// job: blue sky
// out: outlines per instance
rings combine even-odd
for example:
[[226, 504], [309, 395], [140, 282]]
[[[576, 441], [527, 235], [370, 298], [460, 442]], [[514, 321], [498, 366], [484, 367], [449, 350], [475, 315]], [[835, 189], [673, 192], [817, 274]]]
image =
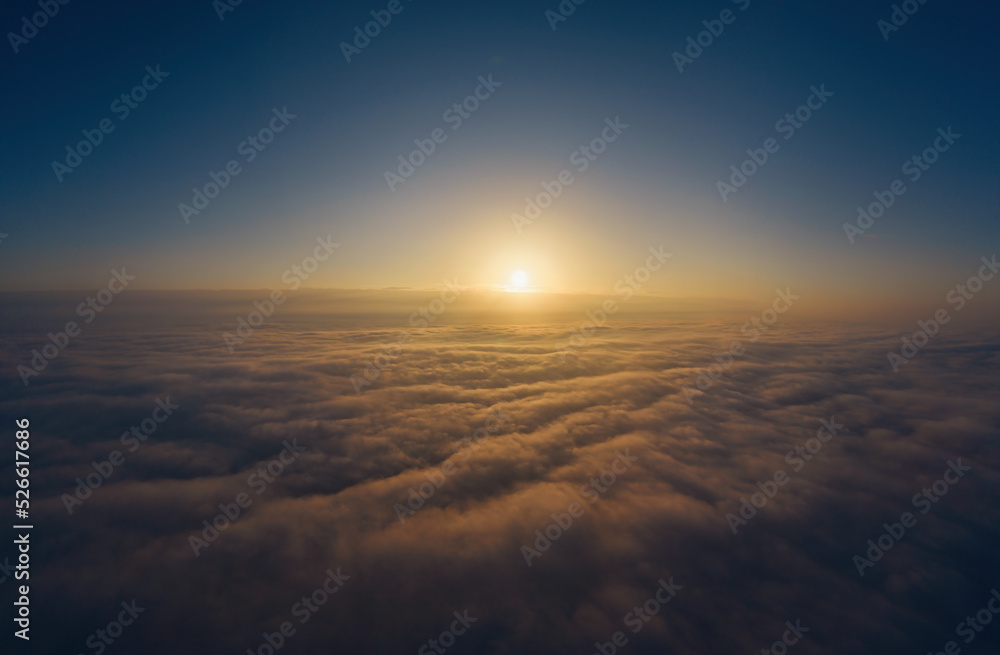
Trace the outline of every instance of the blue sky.
[[[432, 286], [450, 274], [483, 285], [504, 281], [478, 263], [496, 256], [516, 266], [559, 271], [538, 283], [559, 290], [598, 290], [651, 245], [671, 241], [679, 270], [693, 279], [717, 273], [710, 285], [666, 286], [659, 291], [676, 295], [746, 295], [797, 278], [843, 295], [864, 294], [889, 276], [898, 292], [917, 294], [937, 279], [945, 288], [997, 243], [996, 86], [995, 7], [928, 2], [886, 41], [875, 23], [890, 16], [891, 4], [853, 2], [804, 7], [789, 3], [700, 3], [683, 7], [590, 0], [553, 30], [544, 13], [558, 3], [430, 3], [402, 1], [400, 13], [348, 64], [340, 45], [386, 4], [242, 3], [220, 20], [211, 2], [125, 3], [99, 11], [76, 2], [66, 5], [16, 54], [8, 48], [4, 86], [20, 91], [10, 104], [0, 191], [3, 289], [88, 288], [124, 262], [138, 269], [141, 288], [264, 288], [318, 236], [332, 233], [344, 243], [341, 259], [315, 281], [329, 287]], [[508, 217], [568, 165], [569, 154], [598, 135], [605, 119], [618, 116], [630, 127], [527, 234], [514, 233]], [[853, 246], [842, 226], [901, 174], [902, 163], [931, 144], [938, 129], [950, 126], [963, 137]], [[737, 193], [723, 203], [715, 184], [775, 132], [775, 122], [805, 102], [812, 85], [822, 85], [835, 94]], [[239, 144], [265, 126], [276, 107], [298, 116], [189, 226], [177, 209], [233, 157]], [[443, 112], [475, 91], [478, 75], [492, 75], [502, 86], [402, 185], [391, 193], [383, 175], [442, 123]], [[60, 184], [51, 165], [105, 117], [116, 129]], [[728, 8], [736, 19], [680, 74], [671, 56]], [[170, 75], [121, 121], [109, 106], [157, 64]], [[4, 11], [3, 26], [12, 31], [36, 5], [22, 1]], [[745, 269], [757, 276], [743, 289]]]

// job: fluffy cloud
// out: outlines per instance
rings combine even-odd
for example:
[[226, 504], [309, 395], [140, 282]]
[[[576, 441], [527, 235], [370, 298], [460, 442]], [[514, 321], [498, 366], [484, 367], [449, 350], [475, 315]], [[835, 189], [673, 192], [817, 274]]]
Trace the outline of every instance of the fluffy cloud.
[[[705, 392], [684, 393], [738, 334], [739, 323], [722, 318], [622, 319], [599, 331], [564, 362], [557, 350], [577, 320], [530, 325], [471, 325], [458, 320], [418, 332], [401, 319], [373, 330], [304, 313], [261, 328], [233, 355], [222, 346], [223, 322], [188, 327], [154, 322], [112, 325], [74, 344], [26, 390], [17, 378], [5, 382], [1, 412], [32, 419], [35, 540], [32, 580], [39, 641], [49, 650], [83, 652], [85, 637], [114, 618], [116, 604], [135, 597], [148, 611], [121, 637], [123, 652], [244, 652], [289, 619], [297, 626], [287, 652], [407, 652], [450, 627], [452, 611], [468, 610], [478, 621], [456, 642], [455, 653], [589, 653], [621, 629], [630, 639], [623, 652], [691, 653], [756, 652], [780, 638], [787, 620], [811, 628], [794, 650], [803, 654], [927, 652], [954, 638], [955, 623], [979, 609], [1000, 579], [996, 542], [1000, 409], [995, 400], [995, 374], [1000, 357], [996, 339], [958, 331], [941, 335], [898, 375], [885, 361], [898, 336], [878, 329], [782, 324], [751, 345]], [[181, 405], [70, 517], [61, 499], [120, 443], [120, 434], [149, 416], [159, 397]], [[852, 560], [906, 510], [917, 514], [916, 526], [861, 578]], [[243, 492], [253, 503], [196, 558], [187, 540]], [[339, 567], [351, 580], [305, 624], [298, 624], [290, 609]], [[622, 621], [670, 576], [684, 589], [636, 635]], [[790, 479], [734, 536], [727, 518], [780, 468]], [[959, 458], [973, 469], [924, 515], [910, 501]], [[360, 395], [350, 381], [405, 328], [414, 338]], [[521, 550], [575, 502], [585, 510], [530, 566]], [[832, 418], [844, 427], [796, 471], [785, 458]], [[293, 441], [307, 449], [263, 488], [247, 480]], [[445, 480], [404, 523], [392, 508], [429, 481]], [[2, 358], [12, 372], [37, 334], [14, 335]], [[625, 452], [637, 459], [609, 484], [599, 478]], [[977, 639], [1000, 642], [1000, 626], [991, 626]]]

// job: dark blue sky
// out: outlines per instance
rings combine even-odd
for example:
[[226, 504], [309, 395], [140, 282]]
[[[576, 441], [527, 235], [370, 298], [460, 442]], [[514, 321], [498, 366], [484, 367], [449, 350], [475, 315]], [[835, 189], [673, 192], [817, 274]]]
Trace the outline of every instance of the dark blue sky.
[[[679, 273], [659, 291], [680, 295], [737, 295], [797, 279], [837, 294], [868, 293], [875, 279], [911, 294], [939, 279], [943, 289], [997, 243], [997, 6], [928, 1], [886, 42], [875, 23], [890, 16], [892, 3], [848, 2], [829, 4], [715, 2], [684, 5], [588, 0], [553, 31], [544, 13], [558, 2], [450, 3], [402, 2], [403, 11], [348, 64], [339, 45], [387, 3], [274, 3], [246, 0], [220, 22], [211, 2], [67, 4], [17, 54], [5, 43], [4, 88], [8, 89], [0, 213], [0, 269], [5, 289], [89, 288], [123, 263], [136, 269], [139, 288], [257, 288], [275, 286], [282, 270], [307, 254], [314, 237], [331, 233], [345, 245], [315, 280], [316, 287], [431, 286], [450, 274], [486, 286], [508, 267], [530, 268], [541, 286], [571, 290], [602, 289], [649, 246], [670, 241]], [[630, 127], [537, 223], [518, 235], [509, 217], [569, 164], [568, 155], [600, 134], [605, 118], [618, 116]], [[842, 225], [898, 177], [903, 163], [932, 144], [938, 129], [950, 126], [963, 137], [892, 206], [859, 243], [849, 244]], [[285, 106], [298, 117], [188, 226], [177, 207], [236, 155], [237, 146]], [[478, 77], [491, 75], [502, 85], [406, 182], [390, 193], [383, 175], [442, 123], [442, 112], [475, 91]], [[805, 102], [814, 84], [835, 94], [741, 189], [724, 203], [715, 185], [775, 132], [775, 121]], [[116, 129], [60, 184], [51, 165], [106, 117]], [[671, 56], [727, 8], [736, 19], [680, 74]], [[109, 107], [157, 64], [170, 75], [123, 121]], [[21, 16], [38, 11], [36, 3], [14, 2], [2, 14], [4, 32], [19, 29]]]

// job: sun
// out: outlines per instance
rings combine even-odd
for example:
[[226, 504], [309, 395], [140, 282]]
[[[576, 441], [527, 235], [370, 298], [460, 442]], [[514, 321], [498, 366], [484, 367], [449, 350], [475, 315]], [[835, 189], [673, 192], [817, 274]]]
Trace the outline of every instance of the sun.
[[531, 275], [523, 269], [513, 269], [509, 274], [506, 281], [503, 283], [493, 285], [493, 289], [501, 292], [521, 294], [530, 294], [538, 292], [539, 288], [536, 284]]

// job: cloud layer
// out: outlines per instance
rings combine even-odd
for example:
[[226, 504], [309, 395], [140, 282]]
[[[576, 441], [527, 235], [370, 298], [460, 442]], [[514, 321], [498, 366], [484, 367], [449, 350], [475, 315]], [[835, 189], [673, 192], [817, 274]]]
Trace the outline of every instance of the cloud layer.
[[[135, 599], [147, 610], [121, 638], [120, 653], [246, 652], [288, 620], [297, 628], [282, 652], [412, 652], [447, 629], [463, 609], [478, 619], [450, 650], [457, 653], [590, 653], [620, 630], [629, 638], [621, 653], [758, 653], [798, 620], [810, 630], [793, 649], [802, 654], [927, 652], [955, 638], [955, 624], [981, 608], [1000, 579], [997, 557], [1000, 409], [994, 379], [1000, 359], [997, 334], [942, 333], [897, 375], [885, 360], [899, 336], [872, 328], [778, 324], [753, 344], [739, 334], [739, 321], [700, 319], [618, 322], [598, 331], [564, 361], [557, 353], [573, 325], [452, 325], [416, 330], [406, 323], [372, 330], [318, 319], [267, 325], [231, 355], [221, 342], [222, 325], [105, 329], [75, 343], [25, 390], [17, 377], [5, 382], [2, 414], [32, 418], [35, 555], [32, 577], [39, 643], [52, 651], [86, 652], [85, 638], [115, 618], [120, 601]], [[861, 577], [853, 560], [908, 510], [917, 524]], [[115, 449], [126, 461], [69, 516], [63, 498]], [[244, 492], [252, 502], [196, 557], [188, 540]], [[973, 468], [923, 515], [911, 500], [959, 459]], [[293, 607], [339, 569], [351, 579], [303, 625], [293, 615]], [[728, 518], [780, 469], [789, 479], [734, 535]], [[636, 633], [624, 621], [670, 578], [683, 589]], [[140, 424], [167, 397], [179, 408], [132, 452], [122, 446], [121, 434]], [[523, 552], [575, 502], [583, 510], [528, 567]], [[352, 383], [404, 329], [413, 337], [358, 394]], [[697, 379], [738, 338], [747, 349], [703, 392]], [[806, 461], [785, 454], [809, 447], [824, 419], [844, 426]], [[2, 361], [12, 372], [38, 335], [10, 335]], [[306, 448], [268, 482], [288, 442]], [[1000, 626], [991, 626], [976, 638], [985, 644], [1000, 643]]]

